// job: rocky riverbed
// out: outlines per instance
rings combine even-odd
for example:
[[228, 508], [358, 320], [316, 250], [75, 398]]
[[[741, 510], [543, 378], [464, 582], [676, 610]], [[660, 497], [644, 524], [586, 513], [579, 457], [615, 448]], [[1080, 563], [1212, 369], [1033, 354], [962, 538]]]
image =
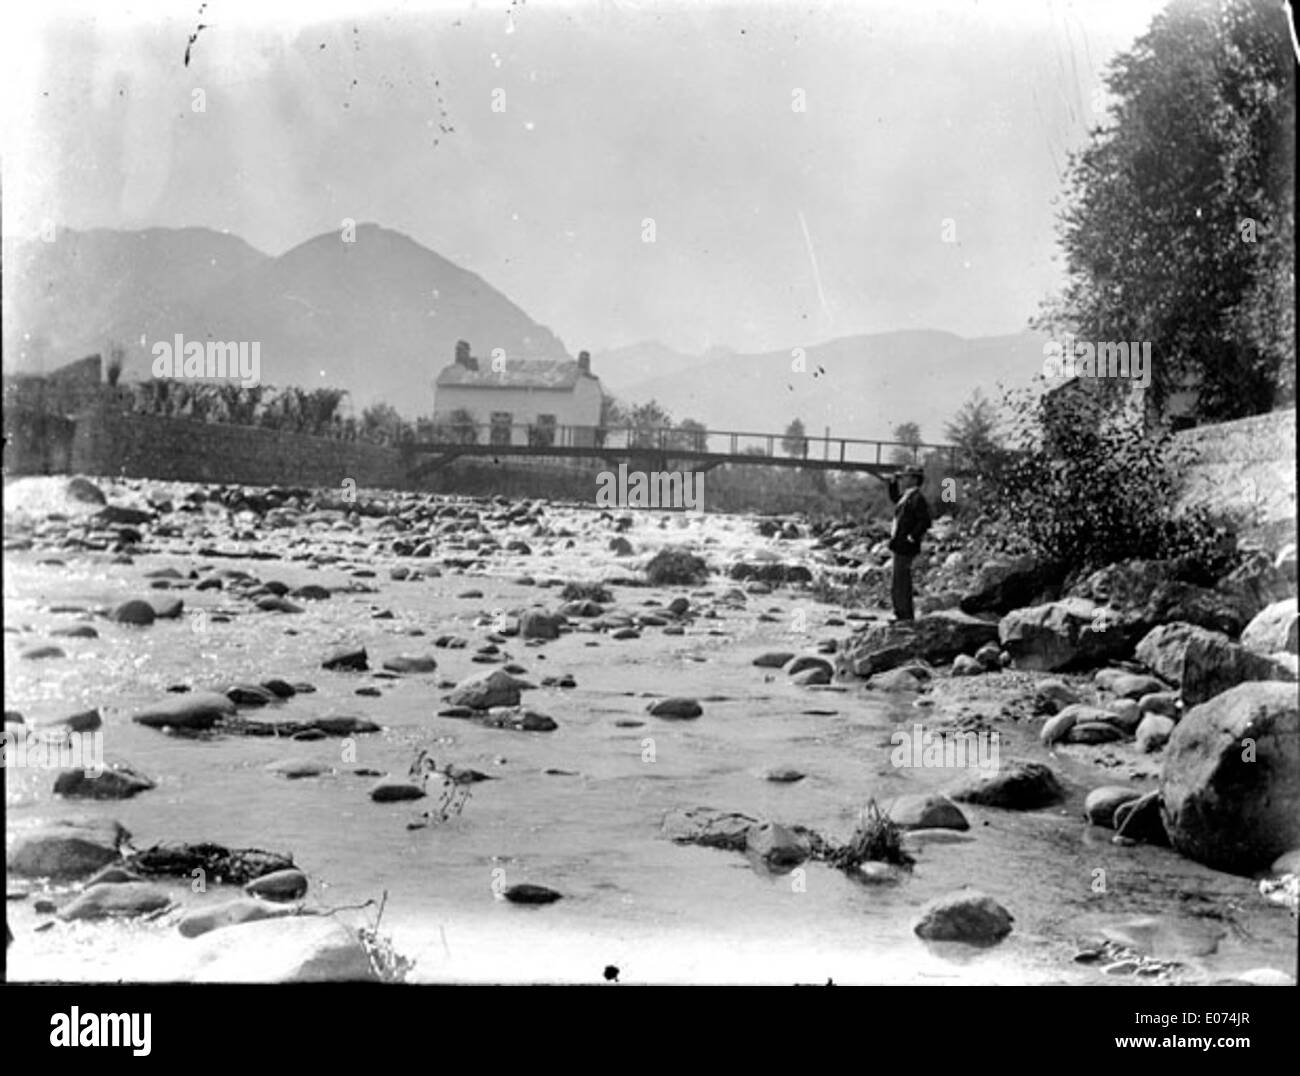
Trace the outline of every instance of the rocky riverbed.
[[[1256, 798], [1295, 796], [1300, 769], [1283, 740], [1295, 727], [1295, 551], [1273, 551], [1225, 587], [1146, 567], [1102, 579], [1062, 587], [1042, 565], [962, 566], [960, 537], [940, 525], [915, 627], [892, 625], [879, 599], [888, 553], [862, 528], [740, 516], [598, 512], [585, 506], [361, 492], [217, 488], [154, 482], [46, 478], [11, 481], [5, 489], [5, 710], [10, 743], [102, 742], [105, 772], [7, 765], [9, 977], [28, 980], [360, 978], [384, 973], [366, 903], [387, 894], [381, 926], [410, 981], [984, 983], [1286, 982], [1296, 960], [1294, 843]], [[1253, 737], [1278, 779], [1197, 830], [1215, 786], [1214, 736]], [[905, 829], [900, 860], [842, 867], [825, 849], [845, 843], [873, 800]], [[1223, 826], [1260, 835], [1246, 862], [1221, 862]]]

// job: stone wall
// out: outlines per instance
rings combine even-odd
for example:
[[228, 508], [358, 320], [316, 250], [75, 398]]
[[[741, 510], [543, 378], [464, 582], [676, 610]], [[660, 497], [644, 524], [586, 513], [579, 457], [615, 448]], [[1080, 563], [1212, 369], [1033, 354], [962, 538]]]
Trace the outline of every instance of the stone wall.
[[1294, 408], [1225, 423], [1203, 426], [1180, 432], [1175, 439], [1192, 451], [1196, 462], [1187, 470], [1184, 504], [1201, 503], [1221, 511], [1252, 517], [1255, 524], [1267, 527], [1293, 525], [1296, 518], [1296, 412]]
[[77, 415], [69, 469], [75, 473], [228, 484], [340, 487], [349, 478], [359, 487], [403, 488], [406, 481], [400, 453], [396, 449], [362, 443], [314, 437], [255, 427], [243, 427], [124, 412], [106, 406]]

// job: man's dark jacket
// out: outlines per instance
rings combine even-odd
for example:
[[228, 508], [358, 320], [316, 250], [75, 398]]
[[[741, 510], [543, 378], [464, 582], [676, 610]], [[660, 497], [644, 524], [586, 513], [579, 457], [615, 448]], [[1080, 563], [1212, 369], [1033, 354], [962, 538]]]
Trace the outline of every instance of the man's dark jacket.
[[921, 541], [932, 522], [927, 503], [919, 489], [903, 503], [896, 479], [891, 479], [888, 487], [890, 499], [896, 504], [895, 517], [898, 522], [896, 537], [891, 538], [889, 545], [891, 552], [912, 556], [919, 554]]

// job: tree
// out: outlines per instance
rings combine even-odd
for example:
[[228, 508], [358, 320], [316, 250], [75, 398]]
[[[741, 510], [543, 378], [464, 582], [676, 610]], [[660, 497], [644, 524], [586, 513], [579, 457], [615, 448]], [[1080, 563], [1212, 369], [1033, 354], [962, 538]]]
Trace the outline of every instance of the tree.
[[634, 406], [628, 416], [628, 424], [632, 427], [631, 445], [635, 447], [658, 447], [661, 435], [661, 430], [672, 425], [673, 421], [668, 412], [653, 399], [647, 403]]
[[995, 433], [997, 424], [995, 405], [977, 388], [945, 428], [944, 437], [956, 448], [956, 461], [958, 469], [978, 472], [997, 448]]
[[796, 417], [789, 425], [781, 442], [782, 448], [789, 457], [803, 457], [807, 455], [808, 443], [805, 434], [805, 427], [801, 419]]
[[893, 432], [893, 440], [898, 443], [891, 452], [891, 462], [900, 465], [908, 465], [917, 462], [917, 454], [916, 449], [922, 442], [921, 432], [919, 426], [911, 421], [897, 425]]
[[380, 402], [372, 405], [364, 410], [361, 417], [361, 439], [380, 444], [399, 444], [403, 439], [403, 431], [404, 423], [399, 414], [391, 405]]
[[668, 439], [670, 447], [682, 448], [694, 451], [702, 452], [707, 450], [707, 429], [704, 424], [696, 420], [688, 418], [678, 423], [676, 429]]
[[1094, 129], [1089, 145], [1070, 158], [1060, 236], [1067, 270], [1064, 292], [1047, 300], [1032, 324], [1059, 337], [1068, 331], [1081, 341], [1143, 341], [1152, 343], [1150, 399], [1157, 407], [1184, 384], [1196, 385], [1200, 418], [1223, 420], [1263, 411], [1294, 400], [1294, 107], [1292, 61], [1287, 17], [1281, 4], [1177, 0], [1154, 19], [1148, 32], [1114, 62], [1104, 81], [1118, 102], [1111, 127]]

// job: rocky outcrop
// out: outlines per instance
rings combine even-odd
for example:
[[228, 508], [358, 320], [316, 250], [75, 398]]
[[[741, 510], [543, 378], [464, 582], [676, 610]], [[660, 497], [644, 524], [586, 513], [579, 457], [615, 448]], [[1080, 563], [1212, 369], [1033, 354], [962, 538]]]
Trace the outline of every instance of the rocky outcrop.
[[1002, 615], [1014, 609], [1054, 598], [1064, 575], [1064, 569], [1059, 565], [1043, 561], [1033, 556], [1027, 555], [1015, 558], [996, 557], [980, 568], [973, 584], [960, 598], [960, 610], [969, 614], [993, 612]]
[[1131, 622], [1113, 610], [1084, 598], [1068, 598], [1057, 602], [1016, 610], [1003, 617], [998, 626], [998, 635], [1003, 648], [1009, 653], [1015, 668], [1043, 671], [1060, 671], [1083, 668], [1128, 656], [1140, 634]]
[[1174, 623], [1155, 628], [1140, 641], [1136, 650], [1137, 659], [1167, 682], [1178, 685], [1184, 705], [1194, 706], [1240, 683], [1255, 680], [1288, 680], [1293, 675], [1282, 665], [1270, 658], [1261, 656], [1232, 641], [1225, 635], [1185, 623]]
[[953, 609], [926, 615], [912, 622], [893, 621], [868, 625], [848, 640], [841, 661], [841, 668], [855, 676], [864, 677], [888, 670], [918, 659], [933, 663], [945, 663], [964, 653], [972, 653], [989, 642], [997, 642], [998, 625]]
[[1298, 613], [1296, 598], [1290, 598], [1272, 604], [1260, 611], [1250, 622], [1242, 633], [1240, 644], [1252, 652], [1261, 655], [1268, 655], [1279, 652], [1296, 653], [1300, 639], [1300, 617]]

